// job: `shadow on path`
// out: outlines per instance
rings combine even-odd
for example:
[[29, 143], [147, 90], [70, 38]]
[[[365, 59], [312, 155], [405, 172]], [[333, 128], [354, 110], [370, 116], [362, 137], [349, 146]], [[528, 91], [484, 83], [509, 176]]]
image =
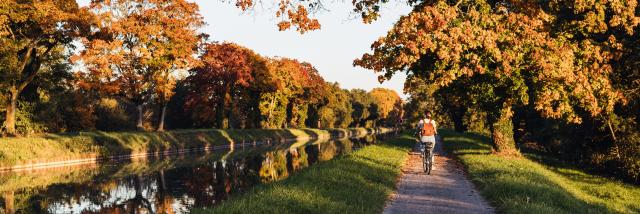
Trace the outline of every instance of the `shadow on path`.
[[442, 142], [440, 141], [436, 144], [435, 151], [435, 167], [430, 176], [424, 173], [421, 163], [421, 158], [416, 144], [403, 168], [403, 174], [400, 180], [398, 190], [387, 204], [383, 213], [387, 214], [396, 213], [494, 213], [494, 209], [487, 204], [481, 197], [469, 180], [464, 175], [462, 166], [454, 160], [448, 157], [442, 147]]

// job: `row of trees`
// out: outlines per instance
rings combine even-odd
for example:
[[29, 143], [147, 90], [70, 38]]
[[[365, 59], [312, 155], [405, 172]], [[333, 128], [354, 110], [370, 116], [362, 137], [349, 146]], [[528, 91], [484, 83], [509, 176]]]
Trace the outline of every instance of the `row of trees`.
[[516, 143], [538, 142], [547, 151], [556, 153], [565, 158], [585, 163], [621, 177], [640, 181], [640, 77], [638, 60], [640, 12], [636, 1], [539, 1], [440, 0], [436, 1], [419, 1], [412, 13], [401, 18], [387, 34], [372, 45], [373, 53], [364, 55], [354, 64], [383, 73], [382, 80], [407, 70], [408, 78], [404, 89], [412, 95], [407, 108], [418, 109], [431, 108], [439, 110], [457, 130], [465, 131], [472, 127], [484, 127], [491, 135], [494, 148], [498, 154], [518, 155]]
[[337, 83], [327, 83], [311, 64], [287, 58], [265, 58], [246, 48], [230, 43], [222, 44], [207, 44], [201, 57], [203, 65], [189, 71], [189, 76], [178, 86], [183, 89], [184, 99], [174, 99], [173, 106], [186, 106], [186, 110], [177, 114], [189, 114], [179, 118], [193, 118], [188, 121], [183, 120], [173, 122], [183, 128], [187, 126], [229, 128], [262, 128], [315, 127], [319, 128], [348, 127], [372, 127], [380, 124], [393, 125], [401, 118], [401, 100], [396, 92], [388, 89], [377, 88], [369, 92], [358, 89], [349, 90], [341, 89]]
[[244, 47], [229, 43], [209, 43], [206, 35], [197, 32], [204, 23], [196, 4], [181, 0], [128, 0], [94, 1], [87, 7], [79, 7], [74, 0], [46, 1], [22, 1], [10, 0], [0, 2], [0, 101], [7, 104], [0, 108], [3, 133], [13, 135], [46, 131], [54, 132], [72, 130], [140, 130], [165, 130], [165, 121], [170, 121], [173, 128], [214, 127], [223, 128], [254, 128], [374, 126], [380, 122], [397, 121], [401, 112], [400, 98], [395, 92], [383, 89], [376, 89], [370, 92], [341, 89], [337, 84], [326, 83], [311, 64], [287, 58], [265, 58]]

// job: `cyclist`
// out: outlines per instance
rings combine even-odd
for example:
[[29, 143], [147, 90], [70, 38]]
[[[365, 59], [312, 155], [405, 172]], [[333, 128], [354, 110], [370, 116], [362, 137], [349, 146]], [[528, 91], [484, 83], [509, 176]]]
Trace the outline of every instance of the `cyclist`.
[[[431, 158], [431, 163], [434, 163], [433, 147], [434, 148], [436, 143], [437, 127], [436, 122], [432, 119], [432, 115], [430, 111], [427, 110], [425, 113], [425, 117], [418, 122], [418, 130], [421, 146], [422, 149], [426, 148], [426, 144], [430, 144], [430, 151], [432, 155]], [[435, 169], [434, 165], [432, 165], [431, 169]]]

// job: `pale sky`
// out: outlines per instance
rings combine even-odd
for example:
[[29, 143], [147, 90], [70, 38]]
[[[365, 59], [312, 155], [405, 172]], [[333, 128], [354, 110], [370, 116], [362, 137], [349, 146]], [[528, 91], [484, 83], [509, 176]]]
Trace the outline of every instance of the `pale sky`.
[[[243, 13], [240, 9], [236, 8], [233, 0], [195, 0], [207, 24], [201, 31], [211, 35], [210, 40], [233, 42], [254, 50], [259, 54], [271, 57], [278, 56], [292, 58], [312, 63], [319, 71], [326, 81], [340, 83], [341, 87], [349, 89], [360, 88], [367, 90], [377, 87], [392, 88], [402, 95], [403, 85], [406, 77], [404, 73], [396, 74], [393, 79], [382, 84], [377, 81], [378, 75], [369, 70], [352, 66], [353, 60], [360, 57], [364, 53], [369, 52], [371, 43], [384, 35], [401, 16], [409, 13], [411, 9], [407, 4], [392, 1], [384, 5], [381, 9], [382, 16], [375, 22], [371, 24], [363, 24], [359, 16], [353, 14], [351, 1], [337, 1], [331, 0], [323, 2], [325, 10], [315, 13], [314, 17], [318, 18], [322, 26], [320, 30], [309, 32], [302, 35], [292, 30], [282, 32], [278, 30], [276, 24], [281, 20], [275, 17], [270, 0], [265, 0], [265, 5], [257, 5], [252, 13]], [[89, 0], [79, 0], [81, 5], [86, 5]]]

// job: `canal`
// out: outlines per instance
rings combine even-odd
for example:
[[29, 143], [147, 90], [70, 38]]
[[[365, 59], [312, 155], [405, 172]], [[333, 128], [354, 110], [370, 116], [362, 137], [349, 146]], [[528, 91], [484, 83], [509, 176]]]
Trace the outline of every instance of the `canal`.
[[358, 138], [316, 140], [239, 146], [234, 150], [224, 149], [197, 153], [152, 157], [122, 161], [117, 161], [17, 172], [0, 172], [0, 210], [7, 214], [16, 213], [187, 213], [194, 208], [215, 206], [235, 195], [240, 194], [256, 185], [268, 183], [284, 179], [312, 165], [351, 153], [359, 148], [375, 143], [386, 135], [370, 135]]

